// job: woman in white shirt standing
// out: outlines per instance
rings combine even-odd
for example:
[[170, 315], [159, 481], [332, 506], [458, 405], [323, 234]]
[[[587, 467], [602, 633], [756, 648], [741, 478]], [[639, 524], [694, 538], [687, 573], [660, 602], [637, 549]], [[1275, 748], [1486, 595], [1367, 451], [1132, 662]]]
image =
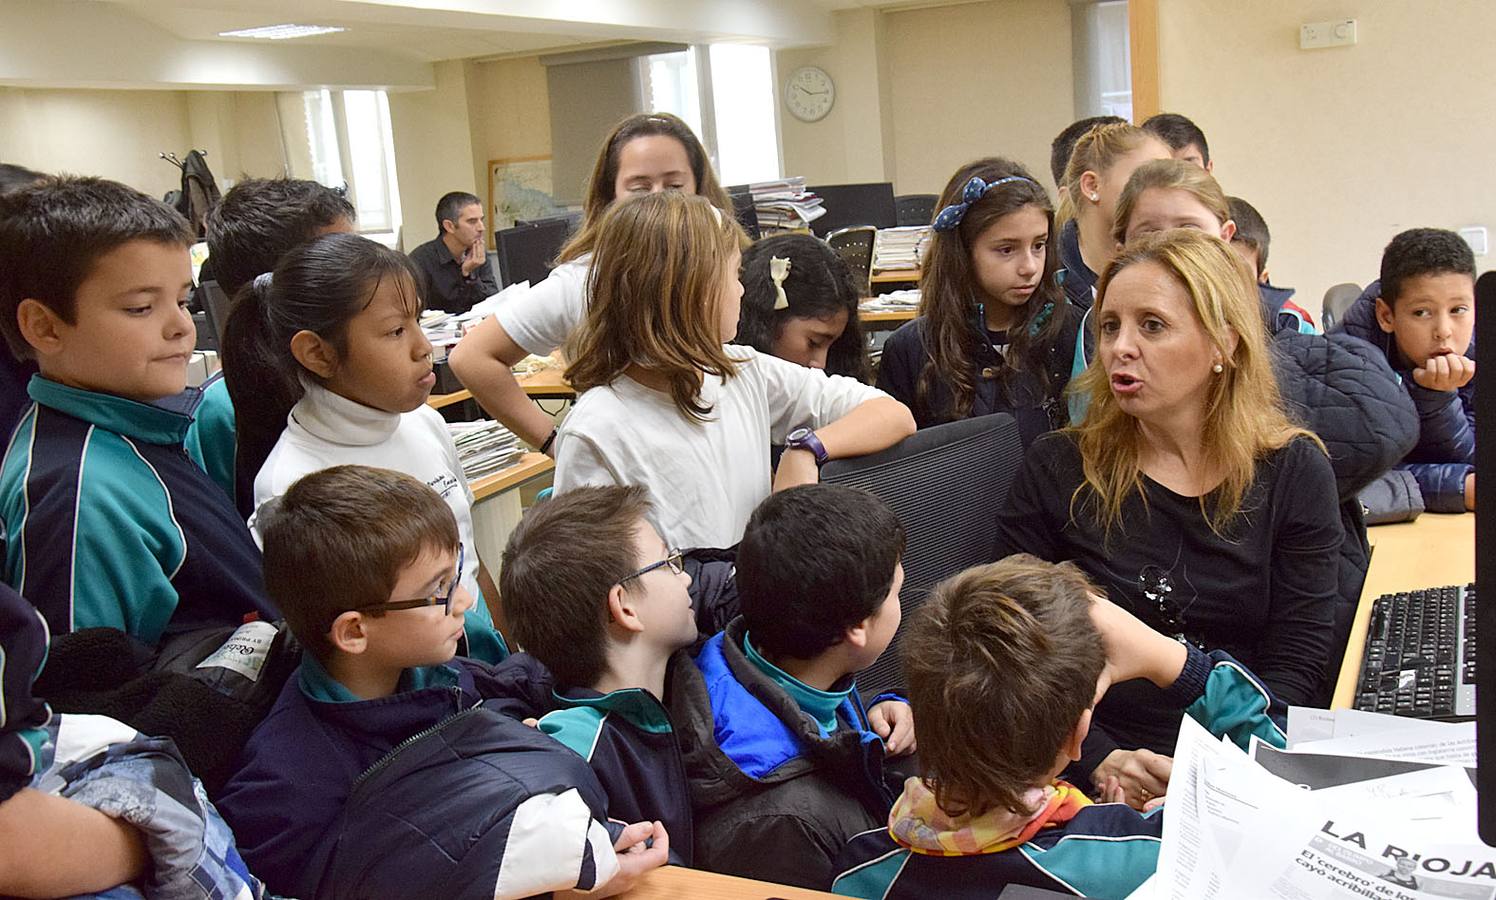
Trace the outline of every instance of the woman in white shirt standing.
[[638, 484], [647, 487], [655, 506], [655, 526], [668, 543], [681, 548], [736, 545], [754, 508], [771, 492], [770, 444], [786, 445], [773, 482], [774, 490], [819, 481], [819, 466], [827, 460], [878, 452], [915, 431], [910, 410], [886, 394], [848, 377], [832, 376], [742, 347], [724, 345], [736, 334], [742, 290], [739, 280], [741, 228], [704, 199], [672, 191], [621, 200], [605, 212], [596, 231], [587, 288], [590, 300], [567, 378], [581, 394], [556, 439], [558, 493], [582, 484]]
[[532, 404], [516, 380], [511, 368], [529, 354], [546, 355], [563, 345], [586, 314], [586, 281], [603, 212], [618, 198], [670, 190], [703, 196], [726, 215], [732, 212], [732, 202], [718, 182], [706, 152], [690, 128], [679, 117], [666, 113], [632, 115], [618, 124], [604, 141], [590, 178], [581, 227], [559, 254], [557, 266], [546, 280], [502, 304], [495, 314], [474, 327], [450, 353], [449, 364], [457, 376], [490, 415], [542, 452], [553, 452], [554, 429], [551, 418]]

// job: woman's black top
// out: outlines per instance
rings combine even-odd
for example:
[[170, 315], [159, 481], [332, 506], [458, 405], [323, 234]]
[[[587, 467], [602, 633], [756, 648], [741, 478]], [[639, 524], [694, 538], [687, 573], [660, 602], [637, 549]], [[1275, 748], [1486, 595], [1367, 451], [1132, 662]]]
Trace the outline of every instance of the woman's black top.
[[[1030, 447], [998, 519], [996, 559], [1022, 551], [1052, 562], [1072, 560], [1113, 600], [1161, 632], [1189, 640], [1204, 649], [1225, 649], [1257, 674], [1281, 703], [1306, 704], [1321, 684], [1330, 650], [1337, 583], [1336, 553], [1342, 539], [1334, 475], [1326, 455], [1308, 438], [1298, 438], [1261, 459], [1238, 514], [1221, 535], [1212, 530], [1197, 498], [1182, 496], [1145, 477], [1142, 496], [1132, 495], [1124, 503], [1120, 523], [1109, 537], [1103, 534], [1089, 489], [1076, 493], [1085, 481], [1076, 433], [1062, 432], [1043, 436]], [[1080, 768], [1087, 775], [1111, 750], [1146, 748], [1172, 757], [1182, 711], [1162, 704], [1160, 689], [1142, 680], [1115, 685], [1096, 708]]]

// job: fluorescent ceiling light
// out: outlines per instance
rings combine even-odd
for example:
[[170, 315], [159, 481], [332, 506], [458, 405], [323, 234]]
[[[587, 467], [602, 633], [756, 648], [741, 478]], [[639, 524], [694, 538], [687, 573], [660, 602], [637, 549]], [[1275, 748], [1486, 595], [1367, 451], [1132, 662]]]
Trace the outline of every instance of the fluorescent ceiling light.
[[280, 24], [218, 33], [222, 37], [231, 37], [276, 40], [299, 38], [325, 34], [344, 32], [345, 28], [333, 26], [322, 26], [291, 24]]

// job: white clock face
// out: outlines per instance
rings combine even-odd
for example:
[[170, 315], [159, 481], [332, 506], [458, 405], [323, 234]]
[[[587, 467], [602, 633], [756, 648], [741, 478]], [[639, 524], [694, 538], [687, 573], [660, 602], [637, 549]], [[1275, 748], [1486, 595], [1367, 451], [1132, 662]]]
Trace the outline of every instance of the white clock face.
[[829, 75], [818, 67], [806, 66], [798, 69], [791, 74], [788, 80], [785, 93], [785, 103], [790, 112], [799, 119], [809, 122], [819, 121], [828, 114], [833, 104], [835, 96], [834, 86]]

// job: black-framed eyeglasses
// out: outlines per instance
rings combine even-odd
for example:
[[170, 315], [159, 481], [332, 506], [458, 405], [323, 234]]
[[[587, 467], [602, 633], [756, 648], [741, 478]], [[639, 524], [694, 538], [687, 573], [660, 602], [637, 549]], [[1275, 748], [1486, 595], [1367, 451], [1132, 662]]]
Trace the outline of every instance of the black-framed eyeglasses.
[[358, 607], [356, 611], [367, 612], [393, 611], [423, 608], [433, 606], [442, 606], [444, 615], [450, 615], [452, 599], [461, 580], [465, 558], [465, 546], [459, 541], [456, 568], [449, 585], [445, 593], [435, 594], [424, 598], [396, 601], [387, 601]]
[[646, 566], [625, 576], [618, 581], [619, 585], [661, 568], [668, 567], [673, 573], [678, 575], [684, 573], [683, 555], [681, 550], [672, 548], [664, 559]]

